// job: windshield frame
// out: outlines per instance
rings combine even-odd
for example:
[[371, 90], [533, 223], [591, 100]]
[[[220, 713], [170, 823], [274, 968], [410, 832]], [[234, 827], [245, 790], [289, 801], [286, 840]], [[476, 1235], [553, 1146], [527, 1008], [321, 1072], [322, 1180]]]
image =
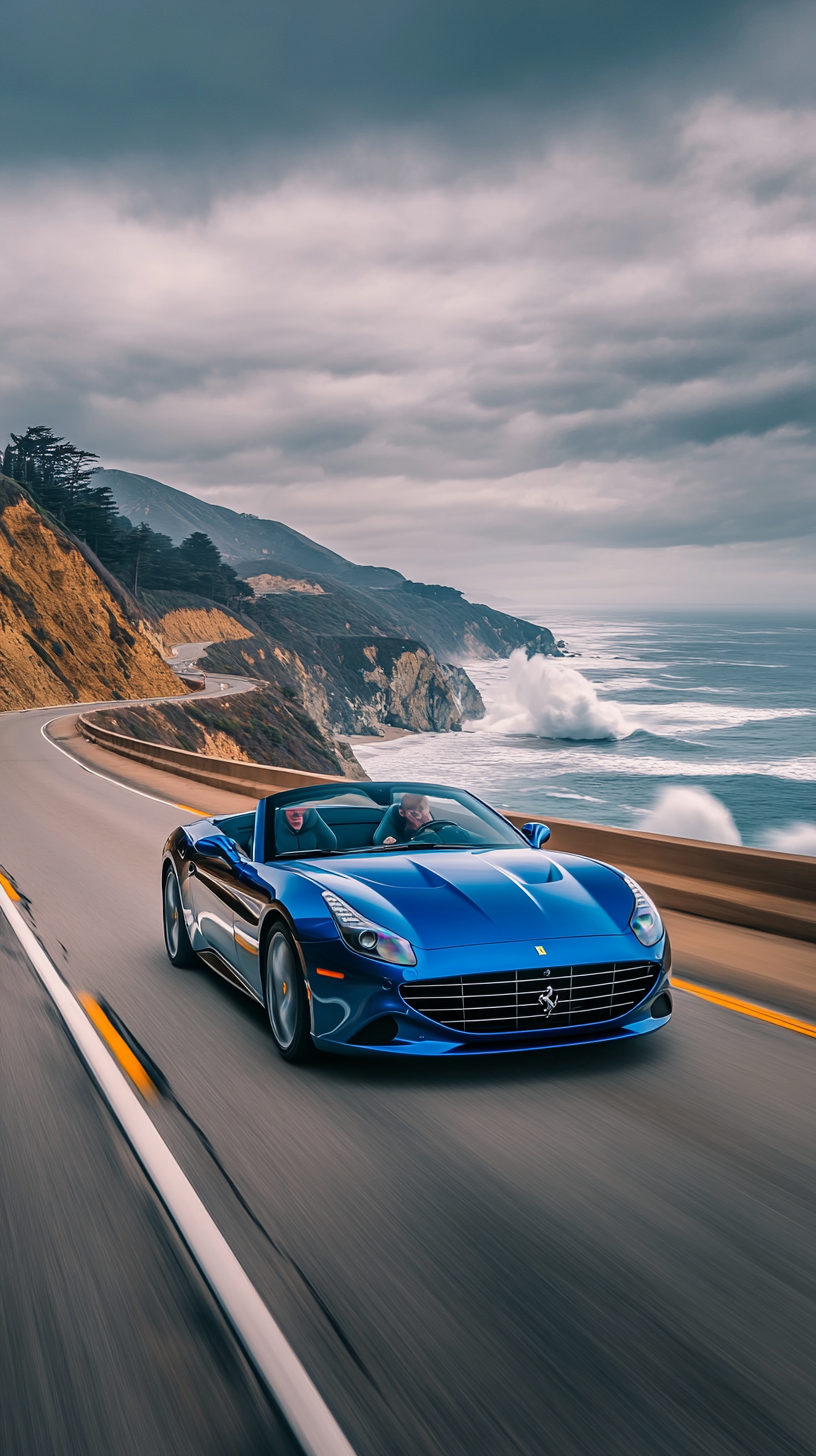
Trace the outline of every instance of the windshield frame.
[[495, 820], [497, 832], [496, 840], [446, 843], [425, 841], [420, 837], [391, 844], [284, 850], [265, 855], [264, 862], [289, 862], [300, 859], [340, 858], [393, 852], [397, 850], [419, 853], [430, 851], [480, 851], [530, 847], [521, 832], [495, 808], [468, 790], [445, 784], [402, 780], [338, 781], [325, 784], [298, 787], [267, 796], [258, 806], [259, 812], [263, 809], [267, 845], [274, 846], [274, 827], [277, 810], [301, 805], [319, 810], [321, 801], [330, 801], [342, 794], [359, 794], [361, 800], [369, 799], [372, 807], [387, 811], [399, 795], [407, 793], [437, 798], [450, 798], [488, 825]]

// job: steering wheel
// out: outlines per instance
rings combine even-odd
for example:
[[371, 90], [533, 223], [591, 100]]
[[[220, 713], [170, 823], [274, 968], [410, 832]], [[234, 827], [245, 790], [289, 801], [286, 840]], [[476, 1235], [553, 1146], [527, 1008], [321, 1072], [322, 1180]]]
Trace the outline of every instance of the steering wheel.
[[438, 829], [447, 827], [462, 828], [455, 821], [447, 820], [432, 820], [421, 826], [414, 834], [410, 836], [408, 842], [410, 842], [419, 837], [426, 832], [430, 831], [432, 832]]

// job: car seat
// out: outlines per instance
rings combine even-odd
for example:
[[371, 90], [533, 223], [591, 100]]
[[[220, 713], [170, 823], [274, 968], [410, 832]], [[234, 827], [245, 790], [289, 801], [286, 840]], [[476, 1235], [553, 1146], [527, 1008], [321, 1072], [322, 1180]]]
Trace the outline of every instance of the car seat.
[[410, 826], [400, 812], [401, 805], [395, 801], [387, 810], [373, 836], [373, 845], [381, 845], [387, 837], [392, 837], [399, 842], [405, 842], [411, 835]]
[[293, 831], [286, 818], [284, 810], [278, 810], [275, 815], [275, 850], [277, 854], [318, 849], [329, 851], [337, 848], [337, 838], [316, 809], [310, 808], [305, 810], [303, 824], [299, 832]]

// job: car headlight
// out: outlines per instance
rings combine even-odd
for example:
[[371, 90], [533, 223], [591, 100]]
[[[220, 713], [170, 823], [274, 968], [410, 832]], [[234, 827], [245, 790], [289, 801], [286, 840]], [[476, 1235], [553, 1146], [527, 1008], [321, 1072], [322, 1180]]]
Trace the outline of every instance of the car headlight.
[[646, 947], [654, 946], [662, 937], [664, 933], [662, 920], [655, 905], [636, 881], [624, 873], [623, 877], [634, 895], [635, 904], [630, 919], [630, 926], [639, 941]]
[[408, 941], [377, 925], [355, 910], [333, 892], [323, 891], [323, 897], [345, 943], [356, 952], [397, 965], [416, 965], [415, 951]]

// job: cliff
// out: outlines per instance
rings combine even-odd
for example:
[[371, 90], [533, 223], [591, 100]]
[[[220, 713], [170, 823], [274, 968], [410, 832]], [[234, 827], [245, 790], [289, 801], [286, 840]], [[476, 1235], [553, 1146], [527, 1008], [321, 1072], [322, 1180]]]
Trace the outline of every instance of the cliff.
[[252, 631], [234, 613], [208, 599], [194, 595], [164, 592], [144, 592], [143, 601], [158, 618], [163, 640], [169, 645], [194, 642], [236, 640], [252, 636]]
[[465, 716], [480, 717], [485, 711], [478, 692], [462, 670], [439, 663], [421, 642], [375, 635], [317, 636], [279, 628], [276, 634], [258, 632], [252, 638], [239, 642], [212, 643], [200, 665], [213, 672], [249, 673], [271, 683], [300, 702], [325, 735], [332, 737], [341, 734], [379, 734], [383, 724], [412, 731], [458, 731]]
[[559, 658], [562, 654], [551, 631], [483, 604], [472, 604], [454, 588], [407, 581], [376, 588], [295, 567], [283, 562], [277, 562], [274, 588], [264, 586], [264, 563], [255, 559], [238, 564], [238, 574], [253, 585], [257, 601], [247, 609], [268, 631], [275, 632], [278, 623], [295, 623], [303, 630], [320, 635], [344, 633], [386, 635], [408, 638], [422, 643], [440, 660], [506, 658], [516, 647]]
[[36, 510], [26, 492], [15, 482], [0, 475], [0, 711], [74, 702], [185, 693], [185, 689], [156, 649], [162, 644], [156, 623], [131, 619], [125, 592], [91, 564], [91, 555]]
[[[394, 569], [356, 564], [280, 522], [261, 519], [211, 503], [147, 477], [116, 470], [102, 470], [94, 478], [111, 489], [120, 511], [135, 525], [146, 523], [178, 544], [193, 531], [205, 531], [224, 558], [246, 580], [250, 580], [259, 600], [271, 604], [267, 619], [259, 618], [262, 628], [275, 634], [275, 604], [285, 600], [284, 613], [307, 632], [319, 634], [383, 635], [406, 638], [421, 643], [440, 660], [507, 657], [516, 647], [555, 656], [562, 655], [552, 633], [520, 618], [468, 601], [453, 587], [410, 581]], [[301, 598], [293, 608], [292, 597]]]

